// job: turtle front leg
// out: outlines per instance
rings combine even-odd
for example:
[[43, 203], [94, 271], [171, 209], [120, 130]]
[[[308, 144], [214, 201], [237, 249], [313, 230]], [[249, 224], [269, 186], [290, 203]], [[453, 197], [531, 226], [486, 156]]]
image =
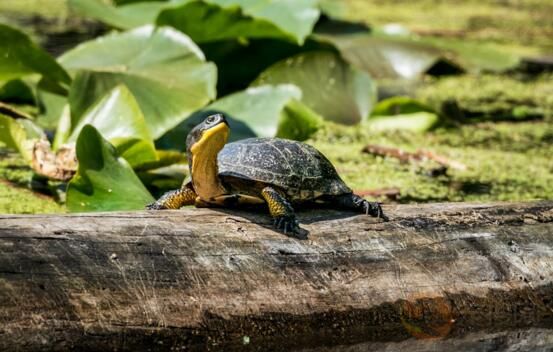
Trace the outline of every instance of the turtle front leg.
[[153, 203], [147, 205], [145, 209], [152, 210], [174, 209], [178, 209], [183, 206], [190, 205], [194, 205], [196, 200], [197, 196], [193, 188], [191, 183], [187, 183], [180, 189], [167, 192], [161, 196], [158, 200]]
[[388, 221], [389, 219], [383, 212], [380, 203], [376, 202], [370, 202], [357, 195], [351, 193], [338, 196], [331, 200], [331, 204], [335, 204], [336, 207], [350, 210], [358, 211], [374, 217], [382, 218], [384, 221]]
[[291, 234], [296, 236], [299, 238], [306, 238], [308, 232], [300, 228], [293, 209], [290, 203], [282, 192], [272, 187], [268, 186], [261, 191], [261, 195], [268, 205], [270, 213], [274, 220], [274, 227], [284, 232], [284, 234]]

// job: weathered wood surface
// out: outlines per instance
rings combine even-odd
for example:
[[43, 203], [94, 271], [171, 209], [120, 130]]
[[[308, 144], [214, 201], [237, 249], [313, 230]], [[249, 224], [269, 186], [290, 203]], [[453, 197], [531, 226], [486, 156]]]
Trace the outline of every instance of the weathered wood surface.
[[490, 333], [521, 327], [550, 328], [553, 317], [553, 202], [530, 203], [397, 205], [384, 207], [392, 221], [385, 223], [367, 216], [330, 211], [307, 211], [299, 215], [304, 228], [310, 231], [309, 239], [303, 241], [286, 237], [272, 230], [268, 216], [242, 211], [188, 209], [177, 211], [37, 216], [0, 215], [0, 350], [165, 350], [198, 349], [283, 350], [380, 341], [401, 342], [413, 337], [458, 337], [475, 330]]

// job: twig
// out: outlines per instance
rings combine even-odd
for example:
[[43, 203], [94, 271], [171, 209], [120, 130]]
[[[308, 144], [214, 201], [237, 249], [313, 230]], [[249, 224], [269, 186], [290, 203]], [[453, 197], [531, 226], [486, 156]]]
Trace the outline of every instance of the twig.
[[32, 162], [32, 169], [38, 174], [46, 177], [52, 180], [65, 181], [69, 181], [77, 171], [77, 160], [74, 146], [62, 146], [54, 153], [51, 148], [50, 143], [46, 140], [39, 140], [33, 145]]
[[419, 150], [413, 153], [397, 148], [389, 147], [378, 145], [367, 145], [363, 150], [363, 152], [375, 155], [395, 158], [405, 163], [416, 162], [422, 162], [428, 160], [432, 160], [445, 167], [446, 167], [463, 171], [467, 169], [467, 166], [457, 161], [450, 160], [444, 156], [438, 155], [430, 151], [423, 150]]

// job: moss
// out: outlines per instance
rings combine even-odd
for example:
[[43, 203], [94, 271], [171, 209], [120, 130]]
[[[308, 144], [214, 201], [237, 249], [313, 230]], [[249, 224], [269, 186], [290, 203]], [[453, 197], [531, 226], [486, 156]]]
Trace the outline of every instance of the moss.
[[437, 79], [429, 82], [417, 90], [416, 96], [439, 110], [447, 109], [447, 105], [454, 101], [465, 117], [481, 119], [510, 119], [519, 120], [539, 117], [549, 120], [553, 119], [553, 74], [545, 74], [529, 80], [524, 77], [489, 75], [467, 75]]
[[56, 213], [65, 212], [65, 208], [54, 201], [53, 198], [31, 191], [28, 186], [31, 182], [32, 176], [32, 172], [18, 155], [8, 153], [4, 150], [0, 149], [0, 213], [12, 213], [16, 214], [37, 213]]
[[419, 0], [415, 1], [407, 0], [342, 0], [346, 3], [344, 12], [348, 18], [364, 21], [372, 25], [379, 26], [391, 23], [398, 23], [417, 33], [424, 35], [435, 35], [506, 44], [510, 47], [523, 47], [517, 49], [525, 51], [525, 47], [536, 47], [545, 52], [550, 51], [553, 47], [551, 39], [553, 35], [553, 2], [545, 0], [509, 1], [479, 0], [458, 1], [454, 0]]
[[[321, 131], [310, 141], [334, 162], [345, 181], [356, 190], [363, 190], [396, 187], [401, 191], [400, 202], [424, 201], [477, 201], [549, 199], [553, 198], [553, 161], [550, 157], [553, 153], [553, 125], [543, 122], [505, 123], [467, 125], [455, 130], [442, 129], [422, 135], [405, 132], [374, 133], [365, 128], [360, 129], [331, 125]], [[362, 148], [368, 143], [397, 147], [410, 151], [426, 149], [463, 163], [468, 167], [466, 171], [461, 171], [449, 169], [446, 176], [433, 177], [428, 175], [425, 168], [411, 164], [401, 164], [395, 159], [379, 157], [362, 153]]]

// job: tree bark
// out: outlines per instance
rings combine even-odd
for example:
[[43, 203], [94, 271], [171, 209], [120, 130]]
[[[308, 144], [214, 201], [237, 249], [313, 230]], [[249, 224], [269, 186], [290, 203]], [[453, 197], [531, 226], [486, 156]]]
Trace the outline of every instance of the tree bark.
[[531, 327], [543, 329], [553, 326], [553, 202], [528, 203], [392, 205], [383, 208], [392, 221], [386, 222], [366, 216], [329, 210], [310, 210], [299, 213], [300, 222], [310, 233], [307, 241], [290, 238], [272, 230], [270, 218], [263, 213], [189, 208], [175, 211], [49, 215], [0, 215], [0, 350], [205, 350], [287, 350], [295, 348], [321, 348], [334, 345], [389, 342], [400, 343], [412, 338], [461, 337], [469, 333], [495, 334], [509, 329]]

